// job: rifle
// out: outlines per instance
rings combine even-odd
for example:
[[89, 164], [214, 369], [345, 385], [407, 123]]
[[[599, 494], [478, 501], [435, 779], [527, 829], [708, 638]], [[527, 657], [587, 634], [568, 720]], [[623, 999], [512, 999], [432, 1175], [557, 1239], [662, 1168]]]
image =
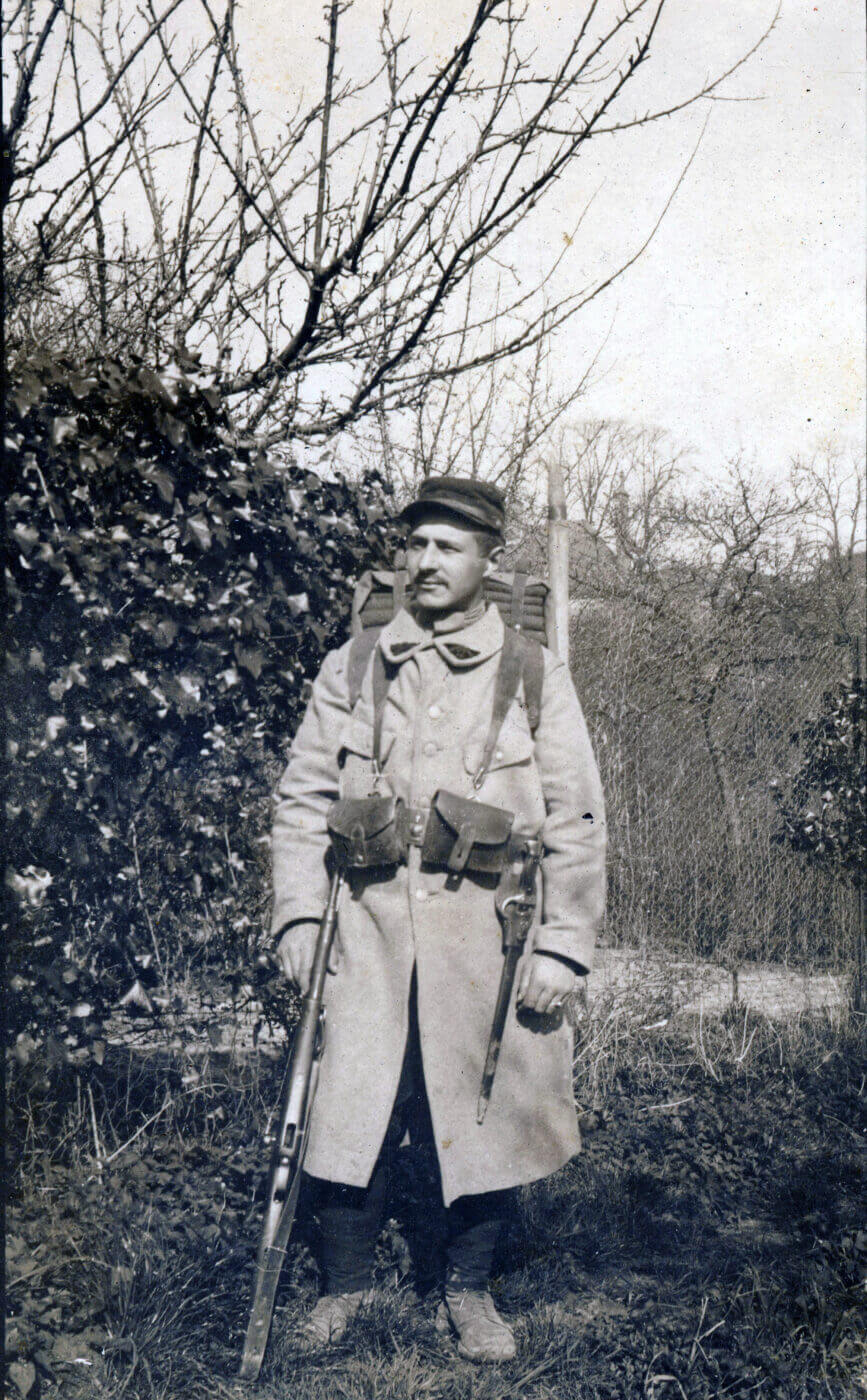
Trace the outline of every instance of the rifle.
[[503, 946], [504, 958], [477, 1106], [477, 1123], [481, 1125], [485, 1117], [492, 1089], [517, 968], [536, 907], [536, 873], [541, 856], [541, 842], [535, 838], [527, 838], [518, 857], [502, 875], [494, 902], [503, 927]]
[[345, 876], [338, 867], [332, 878], [328, 901], [319, 929], [308, 991], [304, 996], [284, 1079], [271, 1155], [264, 1223], [257, 1258], [255, 1285], [239, 1376], [243, 1380], [255, 1380], [259, 1374], [269, 1334], [276, 1290], [296, 1211], [306, 1145], [309, 1118], [316, 1090], [325, 1034], [324, 985], [337, 922], [338, 904]]

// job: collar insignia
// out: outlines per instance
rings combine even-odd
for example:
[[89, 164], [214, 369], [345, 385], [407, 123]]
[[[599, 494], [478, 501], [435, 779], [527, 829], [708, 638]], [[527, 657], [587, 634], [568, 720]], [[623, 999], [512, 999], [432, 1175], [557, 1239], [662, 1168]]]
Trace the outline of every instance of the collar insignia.
[[480, 654], [476, 649], [466, 647], [460, 644], [445, 642], [441, 645], [457, 660], [467, 660]]

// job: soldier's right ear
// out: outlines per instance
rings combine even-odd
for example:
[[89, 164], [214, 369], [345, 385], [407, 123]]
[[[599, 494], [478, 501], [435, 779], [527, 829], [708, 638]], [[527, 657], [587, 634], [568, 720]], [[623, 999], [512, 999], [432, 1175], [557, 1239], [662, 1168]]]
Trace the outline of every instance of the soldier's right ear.
[[484, 573], [484, 577], [488, 577], [499, 569], [504, 549], [504, 543], [498, 540], [491, 546], [489, 546], [486, 559]]

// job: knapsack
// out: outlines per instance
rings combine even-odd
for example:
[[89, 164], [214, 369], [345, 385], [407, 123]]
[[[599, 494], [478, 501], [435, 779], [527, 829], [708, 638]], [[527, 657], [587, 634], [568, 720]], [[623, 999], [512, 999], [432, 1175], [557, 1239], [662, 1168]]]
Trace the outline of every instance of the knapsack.
[[[518, 632], [546, 645], [548, 641], [546, 620], [548, 587], [544, 581], [521, 570], [510, 572], [497, 572], [484, 580], [485, 601], [497, 606], [505, 624]], [[371, 628], [380, 629], [390, 621], [406, 600], [407, 571], [399, 566], [395, 571], [378, 570], [366, 571], [357, 582], [353, 599], [351, 633], [354, 637]]]

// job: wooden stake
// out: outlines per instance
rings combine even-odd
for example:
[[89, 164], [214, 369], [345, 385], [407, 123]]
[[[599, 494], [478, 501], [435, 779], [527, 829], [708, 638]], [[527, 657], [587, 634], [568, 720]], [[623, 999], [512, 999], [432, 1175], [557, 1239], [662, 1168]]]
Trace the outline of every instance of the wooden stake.
[[569, 666], [569, 554], [570, 550], [565, 491], [562, 466], [558, 461], [548, 464], [548, 571], [549, 593], [547, 599], [547, 625], [549, 646]]

